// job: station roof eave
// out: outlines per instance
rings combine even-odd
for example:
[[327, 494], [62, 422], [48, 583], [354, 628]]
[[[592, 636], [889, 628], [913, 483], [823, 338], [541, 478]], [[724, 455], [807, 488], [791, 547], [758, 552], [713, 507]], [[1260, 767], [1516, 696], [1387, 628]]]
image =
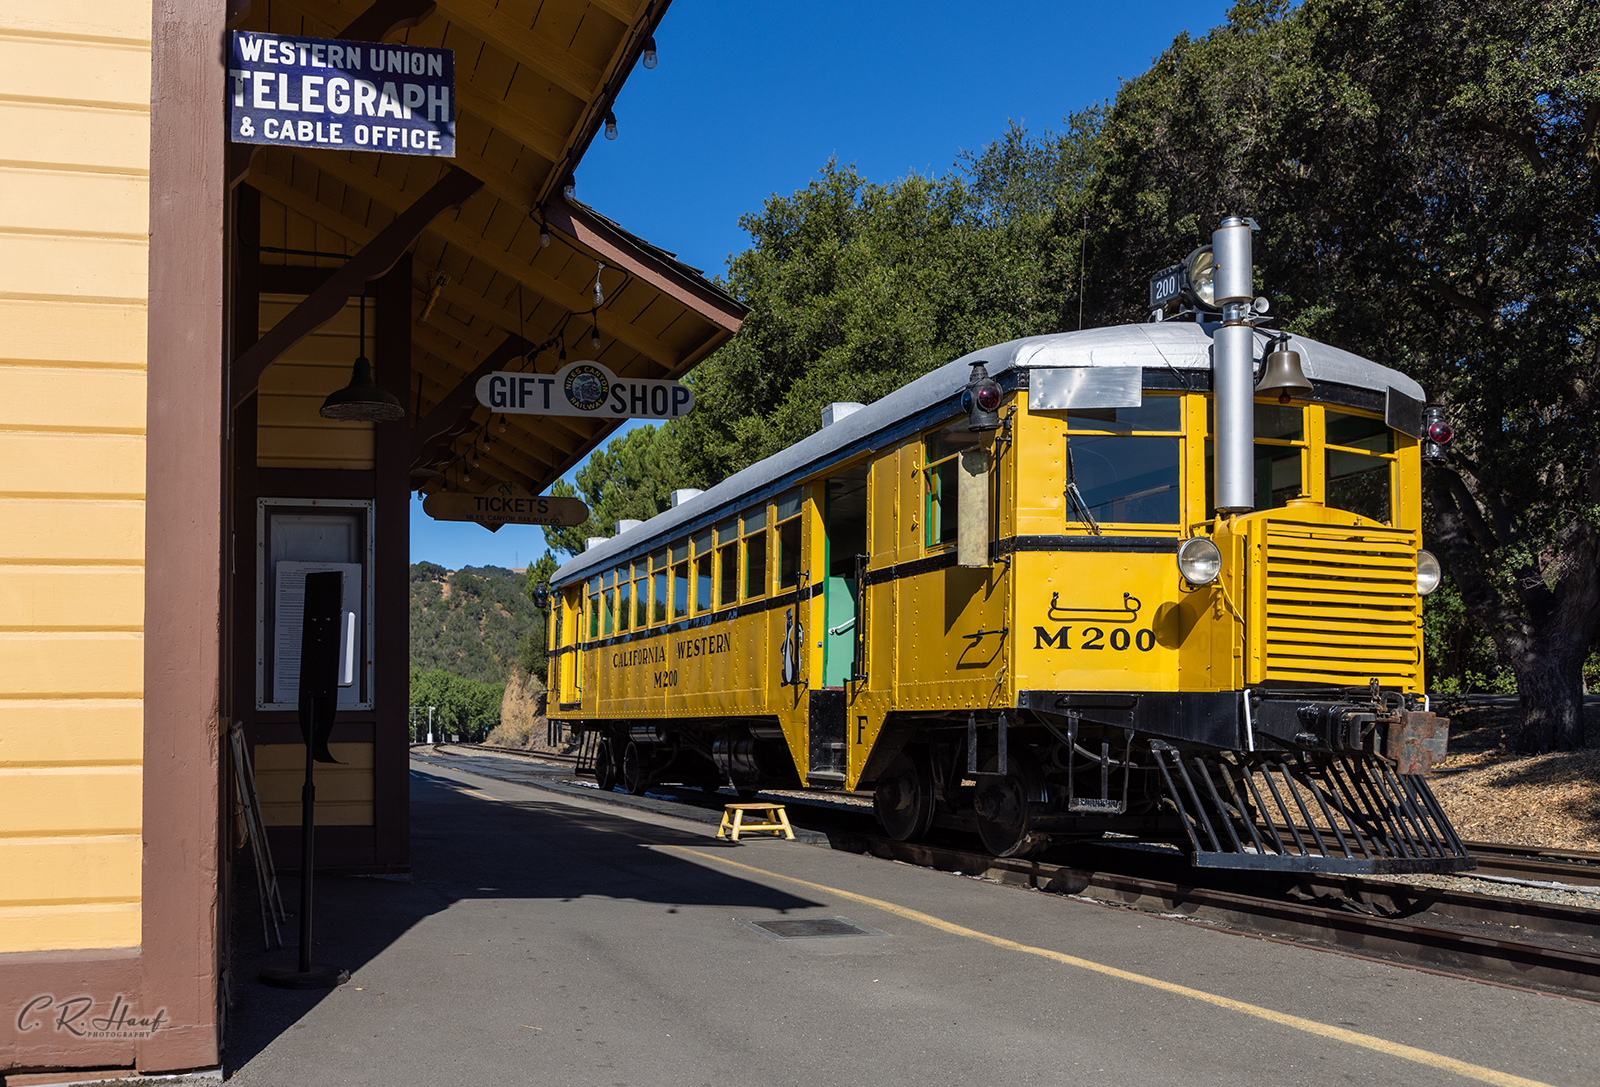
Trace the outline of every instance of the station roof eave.
[[[480, 492], [505, 481], [541, 492], [607, 438], [618, 421], [508, 415], [487, 452], [479, 445], [493, 418], [472, 393], [478, 377], [494, 369], [554, 372], [561, 356], [596, 359], [621, 377], [677, 379], [737, 333], [746, 308], [696, 270], [563, 192], [664, 13], [670, 0], [375, 0], [258, 0], [233, 25], [234, 29], [454, 49], [456, 57], [457, 134], [454, 160], [286, 146], [236, 147], [231, 179], [261, 193], [261, 261], [337, 270], [347, 255], [412, 231], [412, 384], [407, 409], [413, 429], [413, 488]], [[260, 374], [235, 363], [235, 398], [248, 396]], [[469, 457], [480, 461], [469, 480], [461, 479]], [[597, 270], [605, 301], [593, 302]]]

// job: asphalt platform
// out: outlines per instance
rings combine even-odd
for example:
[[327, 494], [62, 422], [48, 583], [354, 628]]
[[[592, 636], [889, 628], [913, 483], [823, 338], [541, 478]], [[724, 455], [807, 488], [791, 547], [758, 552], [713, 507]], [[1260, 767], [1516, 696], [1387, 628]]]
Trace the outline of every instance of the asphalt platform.
[[[472, 774], [423, 756], [412, 760], [413, 875], [409, 878], [323, 877], [317, 881], [317, 960], [348, 967], [352, 980], [329, 992], [271, 990], [254, 979], [261, 966], [291, 964], [294, 950], [262, 952], [253, 894], [237, 897], [226, 1064], [229, 1078], [245, 1085], [551, 1084], [579, 1087], [909, 1084], [933, 1086], [1058, 1084], [1522, 1084], [1600, 1084], [1600, 1005], [1488, 985], [1212, 930], [1202, 925], [766, 837], [727, 843], [702, 819], [669, 814], [656, 802], [543, 786], [539, 775], [503, 760], [475, 760]], [[825, 920], [799, 932], [855, 927], [861, 934], [779, 939], [758, 923]], [[283, 881], [292, 908], [297, 882]]]

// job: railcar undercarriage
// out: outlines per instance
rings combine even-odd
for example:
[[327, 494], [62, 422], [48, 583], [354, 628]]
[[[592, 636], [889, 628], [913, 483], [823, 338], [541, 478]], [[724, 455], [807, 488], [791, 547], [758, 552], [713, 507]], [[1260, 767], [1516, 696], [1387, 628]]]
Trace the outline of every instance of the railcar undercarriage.
[[[1414, 698], [1373, 688], [1284, 690], [1221, 694], [1022, 692], [1014, 712], [957, 715], [891, 715], [862, 777], [882, 827], [895, 840], [915, 840], [937, 825], [976, 832], [991, 853], [1026, 857], [1053, 843], [1115, 834], [1179, 844], [1197, 866], [1354, 873], [1451, 872], [1475, 866], [1422, 776], [1442, 754], [1449, 725]], [[743, 796], [764, 788], [800, 788], [801, 782], [776, 719], [595, 723], [585, 726], [587, 766], [607, 790], [620, 783], [636, 794], [656, 782], [734, 788]]]

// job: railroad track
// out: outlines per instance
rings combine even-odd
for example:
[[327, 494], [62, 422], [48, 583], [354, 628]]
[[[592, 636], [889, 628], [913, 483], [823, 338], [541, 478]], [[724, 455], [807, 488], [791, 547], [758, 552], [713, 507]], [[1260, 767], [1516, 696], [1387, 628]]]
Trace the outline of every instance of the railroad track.
[[[823, 832], [834, 848], [1105, 903], [1396, 963], [1600, 1001], [1600, 910], [1466, 889], [1478, 881], [1285, 874], [1193, 869], [1178, 852], [1097, 842], [1055, 847], [1041, 859], [998, 858], [968, 847], [960, 834], [938, 830], [930, 840], [906, 844], [882, 836], [869, 812], [857, 813], [788, 792], [768, 795], [792, 805], [791, 822]], [[1515, 882], [1600, 886], [1600, 854], [1529, 849], [1492, 843], [1469, 843], [1484, 875]], [[661, 786], [651, 793], [700, 810], [720, 810], [727, 797]], [[479, 750], [571, 763], [545, 754], [474, 745]]]

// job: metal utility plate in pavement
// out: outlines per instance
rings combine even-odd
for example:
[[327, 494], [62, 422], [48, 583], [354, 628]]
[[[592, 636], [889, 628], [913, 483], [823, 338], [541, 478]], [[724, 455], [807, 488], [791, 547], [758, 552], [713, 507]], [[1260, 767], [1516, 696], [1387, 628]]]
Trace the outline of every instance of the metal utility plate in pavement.
[[770, 938], [784, 940], [825, 938], [855, 936], [887, 936], [883, 932], [856, 924], [843, 917], [822, 917], [814, 918], [757, 921], [739, 920], [740, 924]]

